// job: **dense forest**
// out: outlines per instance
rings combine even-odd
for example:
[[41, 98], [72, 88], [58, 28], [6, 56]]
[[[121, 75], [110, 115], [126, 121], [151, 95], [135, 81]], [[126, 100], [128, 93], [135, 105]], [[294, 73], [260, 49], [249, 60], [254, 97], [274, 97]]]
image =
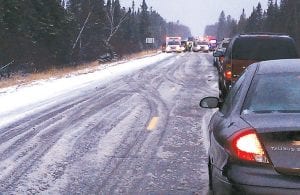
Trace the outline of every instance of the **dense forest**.
[[249, 17], [246, 17], [244, 9], [239, 19], [237, 20], [233, 18], [229, 15], [225, 15], [224, 11], [222, 11], [216, 24], [206, 26], [205, 34], [210, 35], [215, 35], [220, 41], [225, 37], [231, 37], [239, 33], [260, 32], [267, 32], [280, 33], [287, 34], [291, 36], [295, 39], [300, 49], [300, 1], [296, 0], [284, 0], [278, 1], [268, 0], [268, 9], [263, 10], [260, 3], [255, 7]]
[[[175, 35], [187, 37], [191, 34], [189, 28], [177, 22], [166, 22], [152, 7], [148, 7], [146, 1], [144, 0], [141, 5], [136, 5], [132, 0], [132, 7], [126, 8], [121, 6], [119, 0], [0, 0], [0, 73], [6, 71], [14, 72], [19, 71], [39, 71], [48, 69], [54, 67], [73, 66], [79, 63], [95, 60], [100, 56], [108, 52], [114, 51], [121, 55], [137, 52], [148, 49], [159, 47], [164, 39], [166, 35], [174, 36]], [[151, 45], [145, 43], [146, 37], [155, 38], [155, 43]]]

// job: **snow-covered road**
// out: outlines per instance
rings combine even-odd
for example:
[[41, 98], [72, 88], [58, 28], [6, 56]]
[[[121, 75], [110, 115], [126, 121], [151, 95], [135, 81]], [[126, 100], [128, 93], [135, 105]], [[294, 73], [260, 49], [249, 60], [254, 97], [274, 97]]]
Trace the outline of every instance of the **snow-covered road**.
[[47, 80], [40, 80], [24, 86], [16, 86], [0, 89], [0, 127], [23, 117], [27, 114], [34, 113], [38, 109], [49, 106], [48, 104], [56, 103], [62, 97], [68, 97], [71, 95], [79, 95], [88, 87], [94, 84], [111, 82], [118, 78], [131, 73], [135, 71], [154, 64], [162, 60], [170, 58], [173, 55], [155, 55], [153, 56], [125, 62], [121, 63], [115, 63], [99, 66], [98, 70], [91, 73], [83, 74], [81, 72], [85, 73], [90, 71], [86, 70], [71, 74], [59, 79], [55, 78], [51, 78]]
[[89, 74], [71, 75], [65, 78], [42, 81], [18, 88], [14, 87], [0, 90], [0, 192], [11, 194], [34, 194], [38, 193], [55, 194], [118, 194], [173, 193], [177, 194], [198, 192], [204, 194], [207, 190], [207, 182], [206, 155], [207, 141], [205, 132], [209, 116], [213, 113], [202, 110], [198, 106], [200, 99], [205, 96], [217, 94], [216, 70], [211, 64], [212, 59], [211, 54], [193, 53], [183, 54], [163, 54], [113, 65]]

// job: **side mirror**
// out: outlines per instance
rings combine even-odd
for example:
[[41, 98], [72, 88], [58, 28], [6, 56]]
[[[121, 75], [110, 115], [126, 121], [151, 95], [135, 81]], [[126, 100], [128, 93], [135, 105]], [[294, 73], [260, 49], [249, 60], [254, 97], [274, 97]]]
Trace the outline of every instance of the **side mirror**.
[[213, 54], [214, 57], [223, 57], [224, 55], [225, 54], [221, 51], [215, 51]]
[[206, 97], [201, 100], [199, 105], [201, 106], [199, 107], [206, 108], [218, 108], [220, 106], [220, 102], [219, 98], [215, 97]]

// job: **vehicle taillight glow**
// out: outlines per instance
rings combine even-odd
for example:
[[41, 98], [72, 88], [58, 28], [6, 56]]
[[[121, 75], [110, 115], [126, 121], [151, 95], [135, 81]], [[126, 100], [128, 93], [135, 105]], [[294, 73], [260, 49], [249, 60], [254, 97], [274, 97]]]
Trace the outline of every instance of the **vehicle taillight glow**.
[[222, 64], [224, 60], [224, 57], [222, 55], [220, 58], [219, 56], [219, 60]]
[[225, 72], [225, 76], [226, 80], [231, 80], [232, 78], [232, 72], [230, 70], [226, 70]]
[[235, 156], [239, 159], [249, 161], [265, 163], [269, 163], [268, 159], [262, 146], [258, 138], [255, 130], [253, 129], [245, 129], [233, 135], [230, 140], [230, 146]]

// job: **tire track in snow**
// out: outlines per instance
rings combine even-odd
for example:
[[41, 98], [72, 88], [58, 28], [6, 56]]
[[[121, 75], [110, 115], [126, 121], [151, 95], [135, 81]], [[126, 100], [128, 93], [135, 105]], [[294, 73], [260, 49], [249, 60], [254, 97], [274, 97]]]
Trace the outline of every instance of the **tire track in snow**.
[[[179, 146], [186, 143], [191, 149], [202, 145], [202, 139], [196, 140], [202, 133], [196, 127], [204, 114], [197, 111], [199, 100], [197, 96], [211, 93], [211, 83], [207, 80], [209, 75], [214, 73], [205, 55], [196, 56], [190, 53], [175, 56], [149, 67], [143, 68], [136, 74], [129, 75], [106, 85], [97, 85], [84, 91], [82, 95], [66, 99], [61, 107], [50, 106], [22, 120], [18, 127], [12, 125], [4, 130], [0, 130], [0, 134], [7, 136], [0, 141], [0, 151], [7, 151], [2, 157], [0, 152], [0, 168], [6, 159], [5, 165], [11, 165], [11, 170], [5, 173], [0, 171], [0, 191], [11, 194], [33, 194], [37, 193], [50, 194], [131, 194], [151, 192], [168, 192], [166, 186], [171, 183], [182, 193], [195, 192], [199, 187], [192, 183], [185, 185], [186, 177], [189, 173], [182, 172], [182, 181], [175, 181], [165, 175], [172, 175], [172, 173], [158, 172], [165, 165], [169, 166], [167, 158], [175, 158], [174, 163], [183, 162], [177, 169], [181, 171], [196, 165], [191, 162], [185, 166], [186, 159], [195, 160], [195, 154], [189, 153], [182, 155], [179, 151], [186, 152], [185, 148], [178, 150], [178, 154], [167, 151], [169, 146], [165, 146], [169, 136]], [[153, 116], [161, 116], [157, 128], [151, 132], [146, 131], [146, 126]], [[164, 97], [163, 90], [171, 90], [174, 85], [178, 90], [171, 91], [168, 98]], [[200, 170], [196, 170], [193, 178], [205, 173], [200, 166]], [[159, 184], [154, 183], [161, 178], [167, 179]], [[39, 120], [40, 114], [44, 114], [44, 120]], [[197, 163], [202, 163], [202, 153]], [[22, 122], [26, 125], [26, 129], [22, 129]], [[16, 158], [15, 154], [21, 156], [14, 162]], [[30, 129], [31, 125], [35, 126], [35, 130]], [[58, 110], [64, 106], [67, 110]], [[50, 119], [54, 114], [55, 120]], [[196, 150], [202, 152], [201, 147]], [[185, 128], [191, 128], [187, 132]], [[162, 167], [154, 167], [158, 164]], [[201, 183], [206, 181], [202, 178]], [[38, 121], [37, 125], [34, 121]]]
[[[6, 178], [5, 181], [5, 186], [3, 183], [2, 186], [4, 188], [9, 188], [10, 183], [15, 183], [21, 175], [22, 175], [32, 167], [35, 161], [42, 157], [44, 153], [46, 153], [48, 149], [52, 147], [52, 145], [60, 139], [64, 132], [59, 133], [58, 129], [64, 129], [65, 124], [66, 120], [57, 124], [52, 124], [53, 128], [48, 128], [49, 133], [43, 135], [46, 141], [52, 143], [52, 144], [39, 148], [40, 152], [36, 151], [32, 151], [32, 149], [37, 147], [37, 143], [41, 143], [40, 141], [32, 140], [27, 143], [25, 147], [30, 149], [20, 149], [22, 150], [17, 152], [22, 153], [23, 159], [18, 163], [17, 167], [13, 167], [18, 171], [11, 173], [10, 178], [15, 178], [13, 179]], [[76, 110], [71, 114], [69, 110], [65, 110], [61, 115], [67, 115], [71, 116], [67, 119], [73, 119], [67, 124], [71, 124], [77, 121], [82, 121], [85, 115], [89, 116], [93, 112], [99, 112], [96, 110], [92, 111], [94, 106], [97, 105], [97, 99], [100, 97], [94, 97], [93, 100], [95, 103], [94, 105], [87, 101], [83, 101], [87, 103], [85, 104], [90, 104], [90, 106], [84, 105], [77, 105]], [[108, 95], [107, 99], [99, 103], [98, 103], [99, 108], [103, 109], [106, 106], [116, 107], [118, 106], [110, 103], [116, 101], [120, 95], [120, 99], [124, 98], [124, 94], [116, 95], [113, 92], [113, 96]], [[21, 163], [25, 161], [25, 156], [32, 158], [29, 162]], [[10, 153], [16, 153], [16, 152], [16, 148], [10, 148]], [[78, 115], [77, 113], [80, 109], [82, 115]], [[24, 145], [18, 145], [19, 148], [24, 148]], [[42, 129], [39, 131], [47, 131], [47, 129]], [[131, 94], [125, 94], [125, 98], [126, 97]], [[14, 143], [20, 144], [18, 140]], [[85, 110], [81, 108], [87, 106]], [[32, 155], [26, 153], [30, 152], [30, 150]], [[21, 171], [19, 167], [23, 167]], [[76, 125], [74, 125], [74, 126], [76, 130]], [[35, 133], [35, 138], [37, 135]], [[6, 164], [5, 162], [1, 164]], [[2, 172], [2, 176], [4, 175]], [[16, 156], [17, 154], [13, 155]], [[32, 154], [35, 153], [35, 155]]]
[[[24, 178], [22, 184], [19, 188], [19, 192], [32, 191], [36, 192], [39, 191], [49, 192], [54, 191], [57, 193], [62, 190], [59, 186], [67, 187], [70, 182], [72, 185], [69, 190], [76, 187], [70, 180], [74, 179], [74, 174], [78, 177], [79, 172], [83, 170], [84, 172], [88, 159], [95, 163], [99, 163], [96, 158], [92, 159], [89, 156], [100, 150], [98, 144], [107, 139], [106, 136], [111, 133], [109, 132], [114, 130], [114, 126], [107, 127], [105, 132], [103, 128], [103, 120], [96, 120], [102, 117], [104, 118], [118, 117], [120, 121], [125, 120], [132, 111], [130, 108], [118, 108], [120, 116], [115, 116], [116, 111], [116, 106], [113, 105], [102, 112], [97, 113], [93, 116], [89, 117], [88, 121], [83, 121], [83, 124], [77, 128], [76, 132], [71, 132], [71, 135], [63, 135], [60, 140], [63, 140], [55, 146], [43, 157], [40, 165], [37, 165], [35, 169]], [[58, 156], [58, 158], [54, 158], [56, 151], [60, 151], [61, 147], [66, 155]], [[135, 98], [131, 98], [126, 101], [121, 103], [127, 104]], [[89, 180], [94, 181], [87, 177], [85, 181], [87, 184]], [[111, 158], [108, 156], [103, 156], [100, 158]], [[92, 128], [87, 127], [91, 124], [93, 124]], [[101, 166], [97, 168], [101, 171]], [[112, 107], [115, 107], [113, 110]]]

